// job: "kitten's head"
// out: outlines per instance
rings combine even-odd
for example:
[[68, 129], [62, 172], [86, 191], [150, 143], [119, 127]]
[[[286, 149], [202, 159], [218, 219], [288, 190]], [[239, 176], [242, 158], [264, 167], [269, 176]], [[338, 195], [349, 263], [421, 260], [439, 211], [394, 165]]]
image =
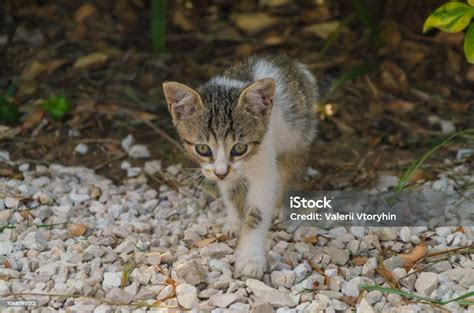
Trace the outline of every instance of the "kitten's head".
[[202, 173], [206, 178], [217, 181], [237, 179], [241, 174], [242, 169], [246, 162], [257, 152], [266, 132], [271, 111], [275, 89], [275, 81], [270, 78], [265, 78], [245, 86], [236, 86], [232, 87], [209, 83], [202, 87], [197, 91], [183, 84], [172, 82], [163, 83], [164, 93], [173, 122], [188, 154], [201, 165]]

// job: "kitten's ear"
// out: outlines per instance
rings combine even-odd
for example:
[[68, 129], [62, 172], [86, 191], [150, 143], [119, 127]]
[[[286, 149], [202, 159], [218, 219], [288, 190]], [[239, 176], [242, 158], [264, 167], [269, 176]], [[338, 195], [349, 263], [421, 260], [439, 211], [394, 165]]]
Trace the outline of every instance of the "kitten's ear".
[[172, 116], [173, 120], [184, 120], [190, 117], [194, 113], [203, 107], [201, 99], [198, 93], [193, 89], [183, 84], [175, 82], [165, 82], [162, 86], [169, 110]]
[[257, 115], [262, 117], [267, 115], [270, 113], [273, 103], [273, 99], [275, 91], [275, 83], [274, 79], [270, 78], [264, 78], [257, 81], [248, 86], [241, 92], [238, 103], [238, 108], [243, 108]]

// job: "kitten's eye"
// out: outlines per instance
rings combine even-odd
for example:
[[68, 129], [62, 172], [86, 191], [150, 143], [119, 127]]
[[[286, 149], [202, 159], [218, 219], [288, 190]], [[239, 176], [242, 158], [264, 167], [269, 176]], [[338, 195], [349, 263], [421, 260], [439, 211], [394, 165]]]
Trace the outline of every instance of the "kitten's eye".
[[196, 144], [195, 147], [196, 152], [200, 155], [203, 156], [207, 157], [212, 155], [212, 154], [211, 150], [209, 146], [205, 144]]
[[231, 151], [231, 155], [234, 156], [240, 156], [246, 153], [247, 149], [248, 149], [248, 145], [242, 144], [235, 144], [232, 149]]

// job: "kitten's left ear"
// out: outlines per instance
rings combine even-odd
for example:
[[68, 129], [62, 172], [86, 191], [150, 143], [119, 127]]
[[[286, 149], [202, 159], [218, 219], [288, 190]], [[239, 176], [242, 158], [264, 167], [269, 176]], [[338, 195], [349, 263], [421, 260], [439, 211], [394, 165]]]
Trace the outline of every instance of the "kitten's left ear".
[[238, 107], [243, 108], [259, 116], [263, 117], [268, 115], [271, 111], [273, 103], [273, 99], [275, 91], [275, 80], [271, 78], [264, 78], [257, 81], [246, 87], [241, 93], [238, 102]]
[[166, 100], [168, 104], [168, 108], [174, 120], [184, 120], [190, 117], [197, 111], [203, 107], [201, 99], [198, 93], [193, 89], [183, 84], [175, 82], [164, 82], [163, 85], [163, 89]]

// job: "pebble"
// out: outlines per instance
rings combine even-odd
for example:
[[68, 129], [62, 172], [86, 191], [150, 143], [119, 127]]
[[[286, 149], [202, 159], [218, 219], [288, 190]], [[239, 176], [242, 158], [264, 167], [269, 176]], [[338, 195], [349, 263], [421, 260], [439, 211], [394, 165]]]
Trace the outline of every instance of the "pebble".
[[426, 296], [430, 296], [433, 291], [434, 291], [438, 284], [438, 276], [436, 273], [430, 272], [421, 272], [418, 276], [418, 277], [415, 284], [415, 289], [421, 294]]
[[0, 255], [9, 255], [13, 250], [13, 244], [12, 242], [8, 240], [3, 240], [5, 241], [0, 241]]
[[47, 247], [47, 242], [43, 235], [40, 231], [33, 231], [29, 233], [28, 233], [22, 241], [22, 245], [26, 248], [32, 250], [44, 251]]
[[197, 291], [196, 287], [193, 286], [188, 284], [182, 284], [177, 286], [176, 290], [176, 294], [178, 302], [180, 305], [187, 309], [192, 309], [196, 307], [198, 305], [199, 301], [197, 295]]
[[121, 146], [125, 151], [129, 151], [134, 142], [134, 138], [133, 135], [129, 134], [121, 141]]
[[187, 283], [194, 286], [202, 282], [205, 282], [205, 277], [204, 272], [201, 266], [197, 261], [193, 259], [177, 265], [176, 268], [176, 272], [180, 278], [181, 278]]
[[105, 273], [104, 274], [104, 278], [102, 283], [102, 287], [105, 289], [109, 289], [119, 287], [121, 284], [122, 273], [120, 272], [107, 272]]
[[222, 294], [224, 293], [219, 293], [210, 297], [210, 303], [220, 308], [225, 308], [237, 300], [238, 296], [236, 294], [230, 293]]
[[84, 144], [80, 143], [77, 145], [76, 146], [74, 150], [75, 152], [83, 155], [87, 153], [88, 151], [88, 146]]
[[333, 247], [327, 247], [326, 246], [325, 251], [330, 257], [332, 262], [333, 262], [338, 265], [344, 265], [349, 259], [349, 251]]
[[149, 158], [150, 157], [150, 153], [148, 149], [145, 145], [134, 145], [127, 151], [130, 157], [137, 159]]

